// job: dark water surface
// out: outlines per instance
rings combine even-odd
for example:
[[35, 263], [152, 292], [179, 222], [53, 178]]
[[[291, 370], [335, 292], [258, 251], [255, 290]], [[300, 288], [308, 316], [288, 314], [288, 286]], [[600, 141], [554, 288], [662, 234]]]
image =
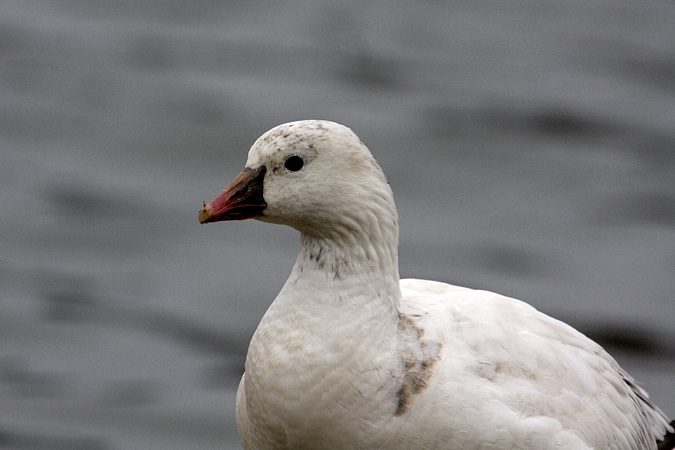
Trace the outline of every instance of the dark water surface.
[[351, 126], [373, 151], [391, 180], [401, 216], [401, 274], [492, 290], [528, 301], [539, 309], [567, 321], [606, 346], [672, 418], [675, 411], [675, 4], [666, 1], [414, 2], [329, 2], [27, 1], [0, 2], [0, 355], [0, 449], [239, 449], [234, 418], [234, 397], [249, 337], [291, 269], [299, 245], [296, 231], [254, 222], [198, 226], [197, 213], [243, 166], [248, 148], [259, 135], [276, 124], [303, 118], [327, 118]]

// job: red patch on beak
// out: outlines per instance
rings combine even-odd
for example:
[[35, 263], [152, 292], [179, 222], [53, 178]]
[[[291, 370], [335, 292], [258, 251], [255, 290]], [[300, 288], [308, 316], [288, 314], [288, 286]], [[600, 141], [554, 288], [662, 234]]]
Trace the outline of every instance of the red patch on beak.
[[262, 213], [266, 206], [263, 196], [263, 181], [266, 170], [265, 165], [257, 169], [245, 169], [216, 197], [210, 202], [203, 207], [199, 213], [199, 222], [203, 223], [232, 220], [242, 220], [262, 215]]

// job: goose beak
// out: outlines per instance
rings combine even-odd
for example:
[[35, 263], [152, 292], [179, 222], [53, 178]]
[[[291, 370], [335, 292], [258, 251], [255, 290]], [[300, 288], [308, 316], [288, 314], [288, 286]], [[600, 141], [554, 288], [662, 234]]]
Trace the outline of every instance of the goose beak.
[[263, 195], [263, 181], [266, 170], [265, 165], [255, 169], [245, 168], [222, 192], [200, 210], [198, 219], [201, 224], [212, 222], [235, 220], [242, 220], [262, 215], [266, 205]]

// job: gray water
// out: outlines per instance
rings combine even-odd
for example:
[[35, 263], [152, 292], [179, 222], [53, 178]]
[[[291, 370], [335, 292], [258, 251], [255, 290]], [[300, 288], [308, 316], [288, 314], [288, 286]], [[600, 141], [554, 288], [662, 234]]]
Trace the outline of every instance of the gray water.
[[670, 1], [378, 2], [52, 1], [3, 0], [0, 4], [0, 343], [0, 449], [239, 449], [234, 416], [234, 397], [249, 337], [291, 269], [299, 244], [295, 231], [256, 222], [198, 225], [196, 212], [242, 169], [249, 146], [262, 132], [279, 123], [306, 118], [332, 119], [352, 127], [370, 148], [390, 178], [401, 216], [401, 274], [497, 291], [529, 302], [539, 309], [568, 322], [604, 345], [672, 418], [675, 413], [675, 6]]

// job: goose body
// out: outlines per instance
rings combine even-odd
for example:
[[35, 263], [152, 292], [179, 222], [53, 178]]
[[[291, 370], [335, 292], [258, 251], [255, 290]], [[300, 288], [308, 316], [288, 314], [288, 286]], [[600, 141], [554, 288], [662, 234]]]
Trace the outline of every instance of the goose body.
[[673, 427], [645, 393], [605, 350], [579, 332], [520, 301], [492, 293], [432, 281], [398, 278], [398, 218], [391, 189], [371, 153], [351, 130], [333, 122], [309, 120], [279, 125], [261, 136], [251, 148], [245, 170], [200, 212], [200, 223], [251, 218], [292, 226], [301, 232], [301, 249], [290, 276], [262, 319], [251, 341], [237, 396], [237, 425], [245, 450], [354, 449], [485, 449], [664, 450], [673, 448]]

